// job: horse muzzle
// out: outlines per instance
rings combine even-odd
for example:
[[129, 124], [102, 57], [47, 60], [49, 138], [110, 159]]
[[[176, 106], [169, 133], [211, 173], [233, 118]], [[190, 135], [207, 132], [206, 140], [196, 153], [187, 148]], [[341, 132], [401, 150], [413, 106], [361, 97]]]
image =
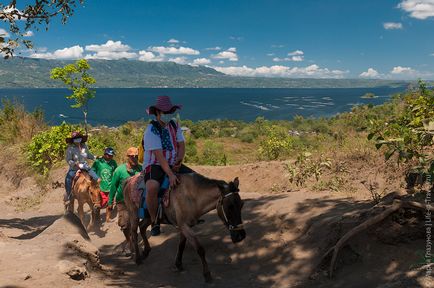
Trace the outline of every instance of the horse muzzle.
[[246, 233], [244, 229], [235, 230], [230, 230], [230, 234], [232, 242], [234, 243], [238, 243], [245, 239], [246, 235]]

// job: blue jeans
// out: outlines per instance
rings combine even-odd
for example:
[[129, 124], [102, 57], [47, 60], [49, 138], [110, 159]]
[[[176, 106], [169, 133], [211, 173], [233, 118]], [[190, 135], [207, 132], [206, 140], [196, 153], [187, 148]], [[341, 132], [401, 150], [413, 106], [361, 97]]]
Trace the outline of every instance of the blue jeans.
[[[69, 169], [66, 175], [65, 180], [65, 188], [64, 201], [67, 201], [71, 199], [72, 186], [72, 182], [76, 174], [77, 170]], [[82, 169], [88, 172], [92, 179], [97, 180], [99, 179], [99, 177], [92, 169], [86, 170], [88, 169]]]

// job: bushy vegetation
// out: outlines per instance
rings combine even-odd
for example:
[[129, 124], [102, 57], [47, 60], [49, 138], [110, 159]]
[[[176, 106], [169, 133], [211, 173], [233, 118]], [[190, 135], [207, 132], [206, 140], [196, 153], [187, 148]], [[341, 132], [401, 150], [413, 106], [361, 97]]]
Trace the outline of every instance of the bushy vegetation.
[[[383, 105], [376, 106], [370, 105], [355, 106], [350, 113], [344, 113], [328, 118], [320, 118], [314, 119], [297, 116], [291, 121], [272, 121], [259, 117], [253, 122], [226, 120], [212, 120], [194, 122], [187, 120], [182, 121], [181, 125], [188, 128], [186, 134], [186, 151], [185, 162], [189, 165], [223, 165], [255, 162], [259, 160], [288, 160], [287, 172], [289, 182], [301, 187], [307, 183], [314, 183], [314, 190], [340, 190], [348, 184], [340, 161], [350, 163], [378, 157], [375, 145], [384, 151], [387, 159], [393, 157], [410, 162], [415, 160], [420, 167], [429, 162], [430, 157], [427, 149], [432, 145], [432, 136], [425, 129], [434, 115], [431, 109], [425, 108], [434, 106], [432, 91], [421, 85], [418, 89], [397, 95]], [[79, 128], [65, 124], [48, 128], [42, 121], [42, 112], [38, 110], [32, 113], [25, 112], [22, 106], [9, 102], [4, 102], [0, 114], [1, 143], [12, 143], [16, 138], [25, 149], [26, 160], [30, 166], [40, 173], [47, 174], [54, 164], [63, 160], [66, 147], [65, 139], [73, 129]], [[110, 146], [117, 150], [116, 161], [121, 162], [125, 161], [124, 153], [128, 147], [140, 144], [147, 122], [130, 122], [116, 128], [98, 127], [90, 127], [88, 146], [95, 155], [101, 155], [104, 148]], [[345, 161], [338, 160], [336, 155], [347, 155]], [[376, 143], [369, 142], [368, 137]]]
[[50, 168], [56, 163], [64, 158], [67, 145], [65, 139], [70, 136], [71, 132], [77, 128], [75, 127], [64, 123], [60, 125], [51, 127], [47, 130], [41, 132], [34, 136], [25, 148], [26, 154], [26, 158], [30, 165], [38, 172], [45, 175], [49, 172]]

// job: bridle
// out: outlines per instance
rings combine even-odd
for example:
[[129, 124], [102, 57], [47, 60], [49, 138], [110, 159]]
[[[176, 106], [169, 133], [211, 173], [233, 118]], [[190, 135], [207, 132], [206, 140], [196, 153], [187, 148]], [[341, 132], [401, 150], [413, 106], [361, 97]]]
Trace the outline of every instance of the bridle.
[[[88, 190], [89, 196], [92, 202], [93, 206], [93, 208], [100, 208], [96, 206], [98, 205], [101, 208], [102, 201], [100, 197], [96, 197], [99, 199], [96, 201], [94, 201], [92, 196], [92, 192], [90, 190], [91, 186], [95, 184], [92, 180], [87, 179], [87, 178], [84, 173], [83, 175], [82, 172], [80, 177], [84, 177], [83, 178], [88, 184], [89, 185]], [[74, 186], [76, 183], [75, 181]]]
[[230, 231], [236, 231], [243, 230], [244, 228], [242, 222], [241, 224], [233, 225], [229, 223], [226, 213], [223, 206], [223, 200], [228, 197], [234, 194], [236, 192], [231, 192], [227, 194], [224, 194], [226, 195], [221, 194], [217, 202], [216, 209], [218, 214], [220, 215], [219, 211], [221, 211], [221, 215], [223, 215], [223, 217], [222, 219], [225, 225], [229, 230]]

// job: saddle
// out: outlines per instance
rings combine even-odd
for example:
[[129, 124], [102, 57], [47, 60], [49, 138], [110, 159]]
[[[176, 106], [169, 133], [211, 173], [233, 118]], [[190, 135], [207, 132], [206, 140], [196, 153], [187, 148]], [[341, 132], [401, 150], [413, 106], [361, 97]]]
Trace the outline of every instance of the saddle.
[[[145, 183], [143, 177], [138, 177], [136, 185], [136, 193], [140, 195], [139, 197], [135, 197], [137, 202], [139, 199], [138, 207], [139, 205], [138, 214], [138, 218], [141, 219], [150, 218], [150, 216], [147, 208], [146, 199], [146, 188]], [[157, 218], [162, 220], [163, 216], [163, 209], [169, 207], [169, 180], [166, 175], [158, 193], [158, 205]]]

